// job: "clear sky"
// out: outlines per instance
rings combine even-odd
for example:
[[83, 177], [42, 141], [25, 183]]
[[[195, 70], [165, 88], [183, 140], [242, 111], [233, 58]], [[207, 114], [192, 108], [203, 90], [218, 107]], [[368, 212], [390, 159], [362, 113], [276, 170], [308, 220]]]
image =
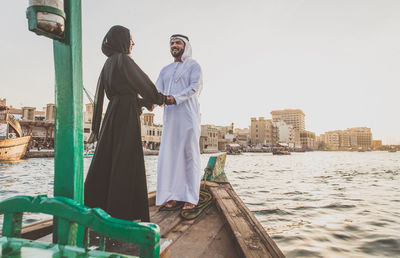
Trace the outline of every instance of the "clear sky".
[[[153, 81], [157, 79], [160, 69], [172, 61], [169, 51], [168, 42], [170, 34], [179, 33], [189, 35], [193, 50], [193, 57], [202, 65], [204, 86], [200, 99], [203, 124], [228, 125], [232, 122], [239, 128], [249, 127], [251, 117], [261, 117], [271, 118], [270, 112], [275, 109], [294, 108], [302, 109], [306, 115], [306, 129], [320, 134], [326, 131], [361, 126], [366, 126], [372, 129], [374, 139], [382, 139], [384, 143], [400, 143], [400, 0], [390, 0], [205, 0], [201, 1], [167, 0], [140, 1], [136, 0], [115, 0], [111, 1], [83, 0], [83, 72], [84, 86], [94, 94], [99, 73], [106, 58], [100, 51], [101, 42], [105, 34], [112, 25], [119, 24], [130, 28], [135, 44], [132, 56]], [[52, 41], [28, 31], [25, 11], [29, 1], [4, 0], [0, 19], [0, 72], [0, 97], [6, 97], [8, 104], [16, 107], [29, 106], [43, 107], [48, 103], [54, 103], [54, 73]], [[156, 110], [156, 121], [161, 121], [162, 110]]]

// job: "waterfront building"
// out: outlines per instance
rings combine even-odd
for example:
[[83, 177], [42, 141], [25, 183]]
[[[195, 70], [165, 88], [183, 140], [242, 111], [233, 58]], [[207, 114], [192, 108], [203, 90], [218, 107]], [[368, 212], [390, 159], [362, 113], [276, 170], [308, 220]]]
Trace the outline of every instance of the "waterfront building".
[[349, 131], [337, 130], [337, 131], [339, 135], [339, 145], [342, 149], [345, 148], [350, 148], [350, 147], [354, 146], [354, 137], [352, 140], [352, 136], [350, 132]]
[[0, 106], [7, 106], [6, 103], [6, 98], [0, 98]]
[[382, 140], [373, 140], [372, 142], [373, 148], [374, 150], [378, 150], [382, 148]]
[[234, 131], [234, 135], [237, 143], [243, 147], [247, 147], [249, 142], [249, 128], [242, 128], [244, 129], [235, 128]]
[[372, 142], [372, 133], [370, 128], [364, 127], [358, 127], [354, 128], [349, 128], [345, 130], [338, 130], [326, 132], [320, 135], [321, 140], [329, 149], [336, 150], [362, 149], [370, 149], [373, 147]]
[[301, 144], [302, 148], [309, 150], [314, 150], [316, 149], [318, 145], [317, 144], [316, 137], [314, 132], [306, 131], [302, 131], [301, 133], [300, 131], [300, 136]]
[[34, 121], [35, 119], [35, 114], [36, 108], [34, 107], [22, 107], [22, 120], [27, 121]]
[[228, 126], [215, 126], [218, 130], [218, 137], [221, 139], [225, 139], [225, 135], [229, 134], [233, 134], [233, 129], [232, 125]]
[[287, 125], [292, 125], [294, 129], [298, 130], [300, 132], [305, 130], [305, 116], [304, 112], [300, 109], [285, 109], [283, 110], [275, 110], [271, 111], [272, 120], [273, 122], [284, 121]]
[[357, 144], [357, 147], [364, 149], [371, 149], [372, 147], [372, 133], [370, 128], [366, 127], [354, 127], [356, 128], [351, 128], [347, 129], [353, 137], [356, 137]]
[[45, 118], [46, 116], [45, 120], [48, 121], [54, 121], [55, 116], [54, 111], [55, 105], [53, 104], [47, 104], [45, 111]]
[[256, 145], [260, 145], [258, 146], [265, 145], [274, 146], [277, 142], [278, 138], [277, 131], [277, 129], [273, 124], [271, 119], [266, 119], [262, 117], [259, 117], [259, 119], [255, 118], [251, 118], [250, 133], [250, 138], [251, 144]]
[[145, 148], [153, 150], [158, 150], [160, 146], [162, 133], [162, 125], [155, 124], [154, 121], [154, 114], [152, 113], [145, 113], [140, 116], [141, 127], [142, 143]]
[[218, 129], [216, 126], [212, 125], [201, 125], [200, 149], [201, 153], [213, 153], [218, 152], [219, 148], [217, 147], [219, 147], [218, 142], [219, 144], [218, 135]]
[[324, 137], [323, 142], [324, 142], [326, 147], [331, 150], [338, 150], [340, 146], [339, 134], [338, 131], [330, 131], [324, 133]]
[[233, 124], [229, 125], [231, 126], [215, 126], [216, 129], [217, 127], [218, 141], [218, 150], [221, 151], [225, 151], [226, 149], [226, 145], [234, 142], [233, 141], [233, 140], [235, 137], [233, 133]]
[[231, 143], [227, 141], [229, 140], [222, 138], [218, 138], [218, 151], [221, 151], [222, 152], [226, 150], [227, 143], [228, 144], [229, 144]]

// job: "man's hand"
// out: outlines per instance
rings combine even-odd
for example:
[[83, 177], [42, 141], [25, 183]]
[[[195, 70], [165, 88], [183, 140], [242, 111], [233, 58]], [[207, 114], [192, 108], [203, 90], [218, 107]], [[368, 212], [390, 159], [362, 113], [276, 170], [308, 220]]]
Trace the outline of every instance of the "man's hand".
[[175, 98], [171, 95], [168, 95], [166, 99], [166, 103], [167, 105], [171, 105], [176, 104]]

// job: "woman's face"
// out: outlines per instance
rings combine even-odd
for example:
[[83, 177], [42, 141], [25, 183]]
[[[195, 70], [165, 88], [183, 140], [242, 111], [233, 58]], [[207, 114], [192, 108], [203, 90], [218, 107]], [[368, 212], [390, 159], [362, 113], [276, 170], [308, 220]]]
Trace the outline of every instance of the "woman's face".
[[132, 52], [133, 47], [135, 44], [133, 40], [132, 41], [132, 36], [130, 36], [130, 41], [129, 54], [133, 53]]

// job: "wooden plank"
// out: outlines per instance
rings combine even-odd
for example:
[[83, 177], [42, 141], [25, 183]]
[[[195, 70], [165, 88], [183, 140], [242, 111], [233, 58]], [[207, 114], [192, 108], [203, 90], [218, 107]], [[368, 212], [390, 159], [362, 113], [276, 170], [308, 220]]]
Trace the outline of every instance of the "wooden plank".
[[[216, 237], [225, 225], [224, 219], [220, 215], [214, 204], [208, 208], [208, 210], [198, 218], [187, 228], [183, 228], [183, 231], [181, 235], [170, 248], [172, 258], [173, 257], [210, 257], [204, 255], [210, 245], [215, 241], [216, 241]], [[220, 249], [221, 253], [213, 253], [211, 257], [235, 257], [237, 255], [232, 256], [225, 253], [225, 249]], [[231, 245], [227, 248], [233, 250], [231, 241]], [[181, 224], [174, 229], [174, 231], [179, 228]], [[174, 234], [169, 234], [168, 237], [171, 238], [170, 236]], [[229, 238], [229, 235], [224, 236]]]
[[240, 215], [238, 211], [232, 210], [235, 206], [233, 201], [228, 194], [222, 184], [221, 187], [215, 188], [211, 188], [210, 190], [213, 194], [215, 198], [217, 207], [219, 208], [225, 217], [226, 220], [229, 225], [232, 232], [234, 236], [238, 246], [239, 246], [238, 251], [241, 257], [249, 256], [250, 252], [247, 247], [246, 243], [244, 239], [247, 233], [250, 233], [251, 228], [240, 228], [243, 223], [239, 223], [233, 218]]
[[219, 208], [224, 215], [230, 227], [239, 247], [243, 257], [284, 257], [283, 253], [282, 253], [273, 241], [269, 237], [263, 228], [232, 189], [230, 184], [225, 184], [218, 187], [210, 187], [210, 190], [213, 194], [216, 200], [217, 207]]
[[238, 207], [242, 210], [243, 214], [247, 217], [247, 219], [253, 226], [254, 230], [258, 233], [266, 246], [268, 250], [273, 256], [274, 257], [285, 257], [283, 253], [272, 239], [265, 230], [264, 228], [258, 220], [254, 215], [243, 202], [233, 189], [231, 185], [230, 184], [225, 186], [230, 195], [235, 201]]
[[180, 210], [176, 210], [178, 211], [159, 211], [154, 214], [150, 219], [150, 222], [153, 223], [158, 224], [160, 228], [160, 236], [163, 237], [173, 228], [182, 221], [182, 219], [180, 215]]
[[236, 258], [240, 257], [238, 253], [236, 251], [234, 247], [236, 243], [235, 242], [234, 237], [232, 234], [228, 224], [224, 222], [224, 225], [215, 237], [214, 239], [205, 250], [201, 257], [217, 257]]
[[203, 212], [198, 218], [191, 220], [183, 220], [171, 230], [166, 234], [166, 238], [167, 237], [175, 242], [189, 229], [192, 225], [197, 223], [205, 217], [209, 216], [210, 210], [213, 205], [211, 205], [203, 211]]

